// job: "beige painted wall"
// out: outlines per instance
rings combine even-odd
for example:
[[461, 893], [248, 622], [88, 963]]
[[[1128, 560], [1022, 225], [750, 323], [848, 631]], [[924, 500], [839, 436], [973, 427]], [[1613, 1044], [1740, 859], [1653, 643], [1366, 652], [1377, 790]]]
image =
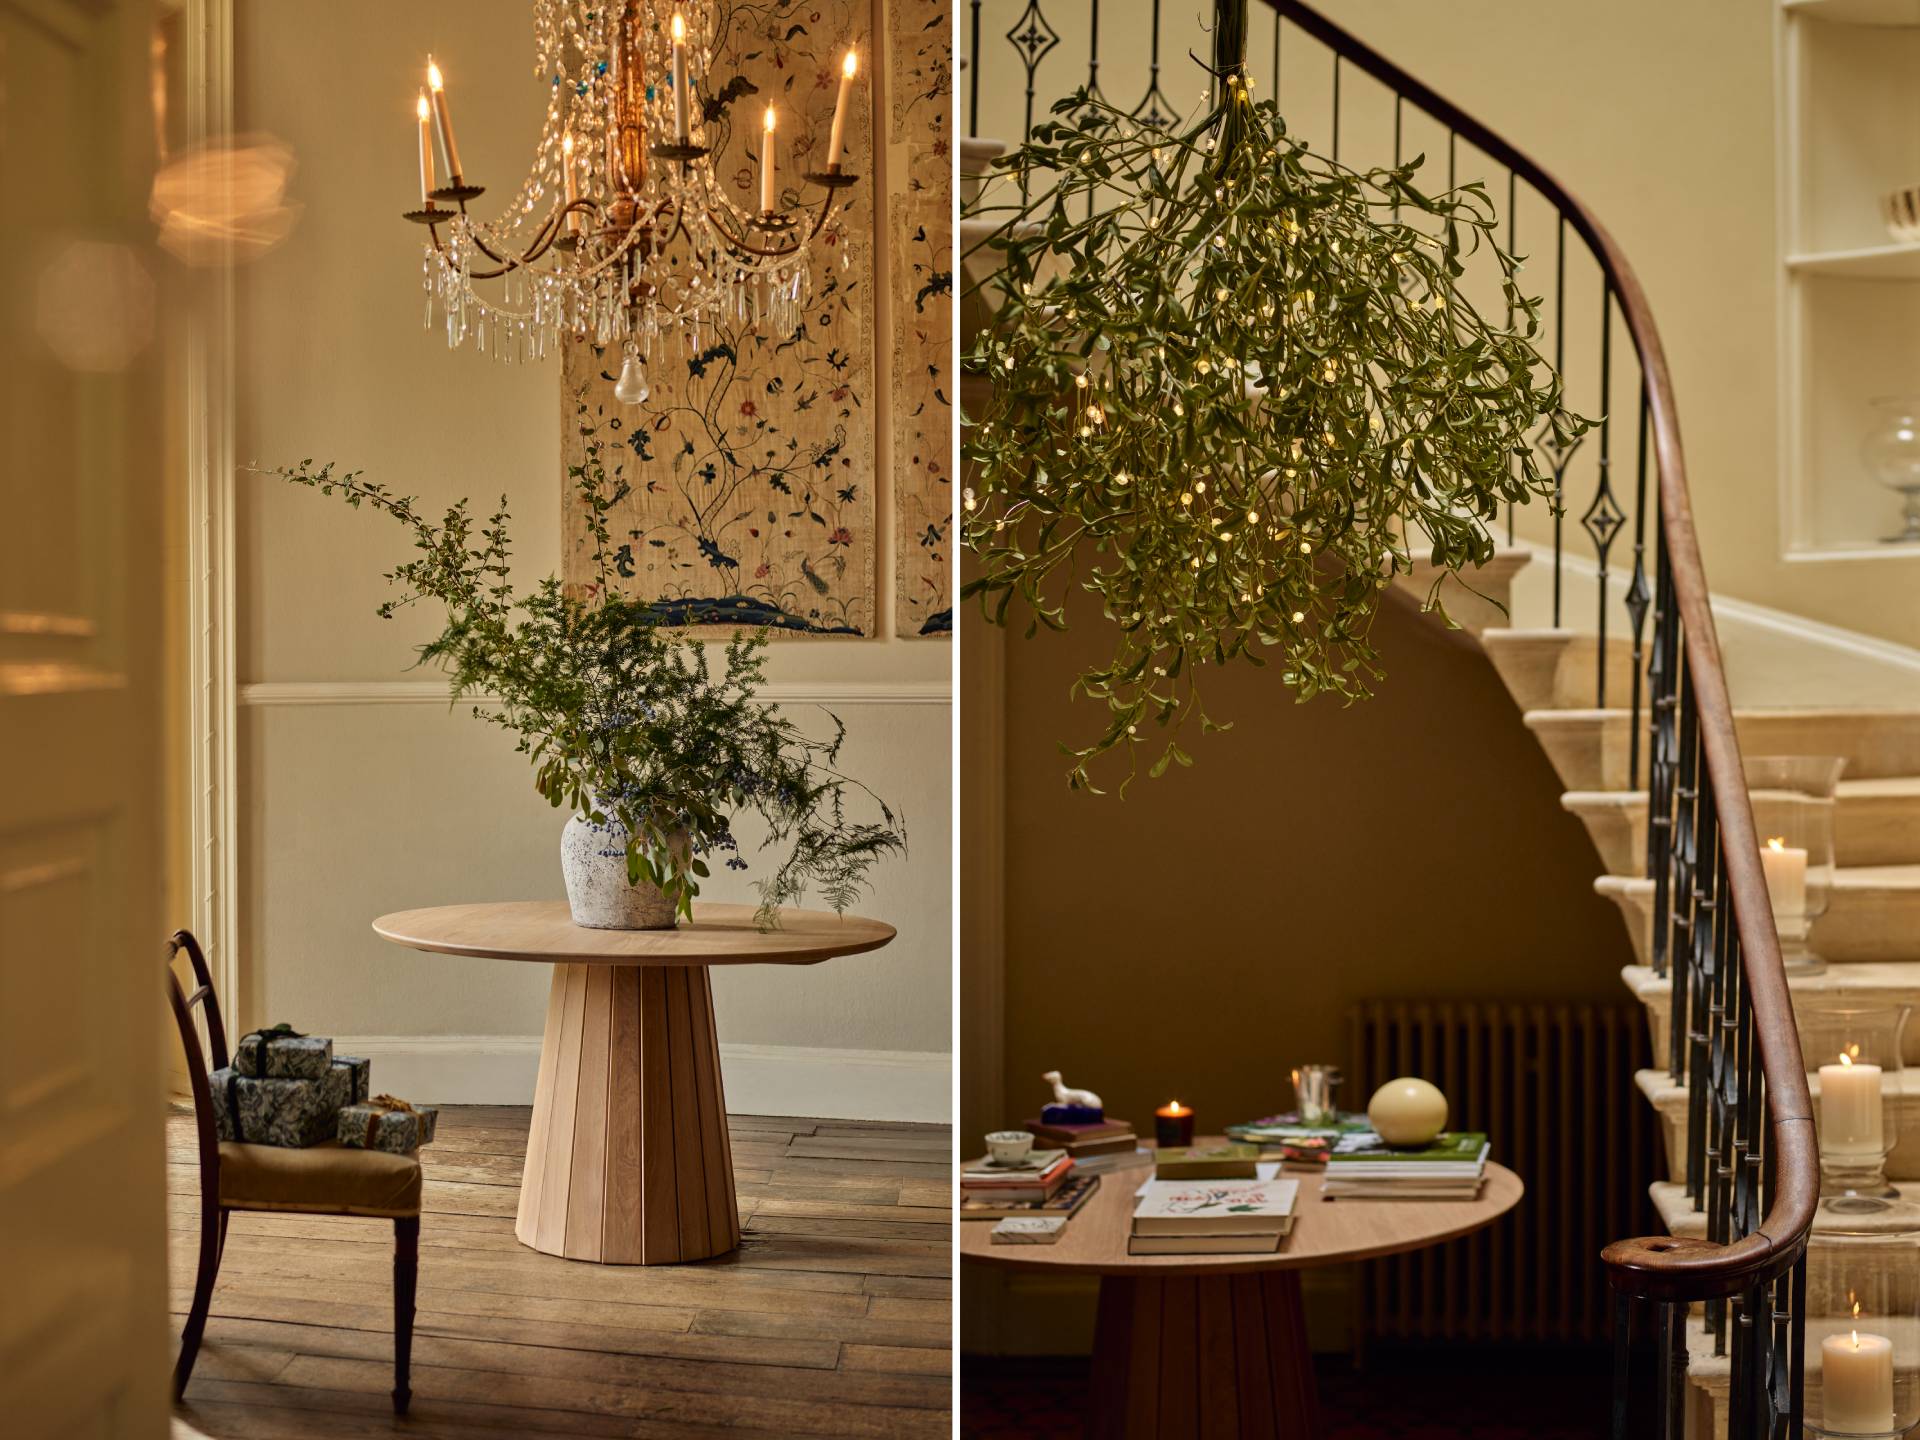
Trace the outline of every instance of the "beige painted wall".
[[[545, 968], [430, 958], [377, 942], [367, 921], [392, 908], [486, 897], [559, 896], [558, 817], [533, 794], [528, 769], [501, 734], [438, 702], [320, 704], [304, 685], [420, 680], [406, 671], [429, 617], [374, 618], [386, 571], [409, 553], [398, 526], [311, 493], [245, 474], [239, 480], [241, 928], [247, 1020], [281, 1020], [339, 1035], [537, 1035], [544, 1014]], [[237, 125], [286, 140], [299, 162], [290, 193], [306, 209], [290, 242], [241, 274], [239, 301], [239, 456], [265, 464], [332, 457], [439, 507], [462, 495], [510, 498], [521, 579], [556, 571], [559, 559], [559, 362], [509, 368], [422, 328], [419, 234], [398, 217], [418, 199], [411, 107], [427, 51], [445, 68], [469, 177], [507, 194], [524, 171], [542, 111], [525, 4], [299, 5], [240, 0]], [[864, 909], [896, 922], [902, 939], [882, 953], [808, 969], [745, 968], [715, 979], [723, 1043], [918, 1052], [949, 1049], [950, 847], [948, 645], [892, 639], [776, 644], [772, 678], [819, 689], [898, 682], [936, 692], [933, 703], [869, 702], [836, 707], [851, 727], [847, 763], [906, 811], [912, 854], [882, 868]], [[750, 898], [736, 876], [712, 883], [712, 898]], [[891, 552], [881, 553], [882, 615], [891, 615]], [[270, 705], [247, 685], [295, 686]]]
[[[1920, 646], [1920, 554], [1869, 560], [1782, 560], [1780, 535], [1775, 202], [1774, 12], [1767, 0], [1691, 5], [1636, 0], [1596, 7], [1560, 0], [1519, 7], [1508, 0], [1323, 0], [1323, 12], [1529, 152], [1591, 206], [1618, 239], [1646, 285], [1671, 363], [1707, 573], [1714, 591], [1909, 646]], [[980, 25], [985, 50], [978, 134], [1018, 134], [1025, 80], [1003, 38], [1024, 0], [987, 0]], [[1283, 43], [1283, 111], [1296, 131], [1325, 148], [1329, 65], [1318, 46], [1289, 29]], [[1099, 80], [1116, 104], [1131, 105], [1147, 88], [1145, 37], [1118, 20], [1138, 5], [1105, 6]], [[1186, 52], [1207, 53], [1195, 19], [1208, 6], [1165, 6], [1162, 88], [1183, 112], [1196, 102], [1203, 83]], [[1064, 37], [1037, 73], [1038, 108], [1085, 80], [1088, 45], [1083, 7], [1051, 5], [1046, 14]], [[1391, 137], [1391, 100], [1348, 69], [1343, 99], [1344, 158], [1355, 157], [1367, 135]], [[1523, 205], [1520, 249], [1534, 256], [1527, 278], [1534, 293], [1551, 293], [1551, 239]], [[1272, 26], [1266, 6], [1253, 0], [1251, 55], [1262, 95], [1270, 90]], [[1444, 177], [1444, 137], [1409, 122], [1408, 150], [1426, 149], [1434, 172]], [[1569, 483], [1576, 517], [1591, 492], [1592, 471]], [[1459, 178], [1476, 178], [1474, 157], [1462, 151]], [[1535, 514], [1521, 529], [1540, 533], [1546, 517]], [[1574, 403], [1591, 411], [1590, 394], [1574, 390]]]

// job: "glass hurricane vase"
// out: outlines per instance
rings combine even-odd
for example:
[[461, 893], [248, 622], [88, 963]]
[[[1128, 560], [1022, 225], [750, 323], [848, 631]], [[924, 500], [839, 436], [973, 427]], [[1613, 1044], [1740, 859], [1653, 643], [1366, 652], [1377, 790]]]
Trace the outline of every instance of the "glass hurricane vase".
[[1817, 1229], [1810, 1235], [1807, 1253], [1808, 1317], [1805, 1340], [1806, 1433], [1827, 1440], [1888, 1440], [1905, 1436], [1920, 1419], [1920, 1232], [1910, 1228]]
[[1871, 401], [1875, 419], [1862, 442], [1861, 457], [1871, 477], [1877, 482], [1903, 496], [1902, 528], [1898, 533], [1882, 537], [1889, 543], [1920, 543], [1920, 395], [1879, 396]]
[[1800, 1035], [1815, 1104], [1816, 1128], [1822, 1174], [1822, 1206], [1832, 1215], [1870, 1215], [1888, 1211], [1899, 1193], [1887, 1180], [1887, 1162], [1898, 1140], [1899, 1113], [1906, 1088], [1902, 1051], [1910, 1007], [1892, 1004], [1807, 1007], [1801, 1016]]

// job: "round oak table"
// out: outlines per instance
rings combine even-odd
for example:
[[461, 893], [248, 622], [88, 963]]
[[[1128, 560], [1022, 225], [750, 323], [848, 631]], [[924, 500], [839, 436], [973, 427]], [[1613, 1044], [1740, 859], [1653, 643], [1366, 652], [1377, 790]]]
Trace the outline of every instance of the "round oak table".
[[1309, 1440], [1321, 1433], [1299, 1281], [1301, 1270], [1399, 1254], [1461, 1236], [1492, 1223], [1519, 1202], [1525, 1187], [1510, 1170], [1489, 1162], [1480, 1194], [1471, 1200], [1321, 1198], [1322, 1167], [1285, 1165], [1279, 1178], [1299, 1180], [1292, 1231], [1276, 1254], [1130, 1256], [1127, 1251], [1135, 1193], [1152, 1173], [1138, 1168], [1109, 1173], [1052, 1245], [992, 1245], [986, 1220], [959, 1222], [961, 1259], [1044, 1274], [1087, 1274], [1100, 1276], [1091, 1380], [1089, 1437], [1273, 1437], [1277, 1440]]
[[588, 929], [573, 924], [565, 900], [454, 905], [396, 912], [373, 921], [374, 932], [393, 943], [442, 954], [551, 964], [553, 973], [515, 1230], [520, 1242], [545, 1253], [601, 1263], [660, 1264], [706, 1259], [737, 1247], [740, 1233], [709, 976], [710, 966], [755, 963], [806, 964], [877, 949], [894, 938], [894, 928], [876, 920], [804, 910], [781, 910], [777, 929], [759, 930], [751, 906], [695, 903], [692, 921], [672, 930], [634, 931]]

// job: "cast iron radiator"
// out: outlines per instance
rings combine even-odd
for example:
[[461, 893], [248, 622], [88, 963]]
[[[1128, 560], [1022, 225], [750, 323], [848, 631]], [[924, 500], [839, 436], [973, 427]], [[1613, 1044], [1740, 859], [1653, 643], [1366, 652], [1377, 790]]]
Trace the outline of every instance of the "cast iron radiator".
[[1656, 1116], [1635, 1087], [1634, 1072], [1651, 1064], [1645, 1012], [1640, 1005], [1478, 1000], [1360, 1002], [1349, 1013], [1352, 1073], [1343, 1089], [1348, 1104], [1362, 1107], [1376, 1086], [1398, 1075], [1417, 1075], [1438, 1084], [1450, 1101], [1449, 1128], [1487, 1131], [1493, 1160], [1515, 1171], [1527, 1186], [1522, 1202], [1496, 1225], [1456, 1242], [1360, 1266], [1355, 1341], [1605, 1342], [1610, 1333], [1610, 1315], [1600, 1250], [1620, 1235], [1657, 1233], [1647, 1187], [1661, 1176]]

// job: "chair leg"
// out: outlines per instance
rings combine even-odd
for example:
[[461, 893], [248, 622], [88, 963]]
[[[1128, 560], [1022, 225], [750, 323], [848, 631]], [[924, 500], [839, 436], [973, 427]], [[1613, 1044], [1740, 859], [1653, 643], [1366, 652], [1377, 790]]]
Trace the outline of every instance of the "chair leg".
[[228, 1231], [228, 1224], [231, 1212], [223, 1206], [219, 1211], [218, 1234], [218, 1242], [216, 1252], [216, 1266], [224, 1257], [224, 1247]]
[[219, 1267], [226, 1220], [225, 1209], [203, 1197], [198, 1261], [194, 1293], [187, 1319], [182, 1332], [181, 1347], [174, 1371], [174, 1397], [176, 1401], [182, 1397], [189, 1381], [199, 1350], [210, 1308], [211, 1297]]
[[395, 1413], [404, 1416], [410, 1405], [410, 1364], [417, 1280], [419, 1221], [418, 1216], [395, 1219], [394, 1288], [395, 1322], [395, 1385], [392, 1396]]

